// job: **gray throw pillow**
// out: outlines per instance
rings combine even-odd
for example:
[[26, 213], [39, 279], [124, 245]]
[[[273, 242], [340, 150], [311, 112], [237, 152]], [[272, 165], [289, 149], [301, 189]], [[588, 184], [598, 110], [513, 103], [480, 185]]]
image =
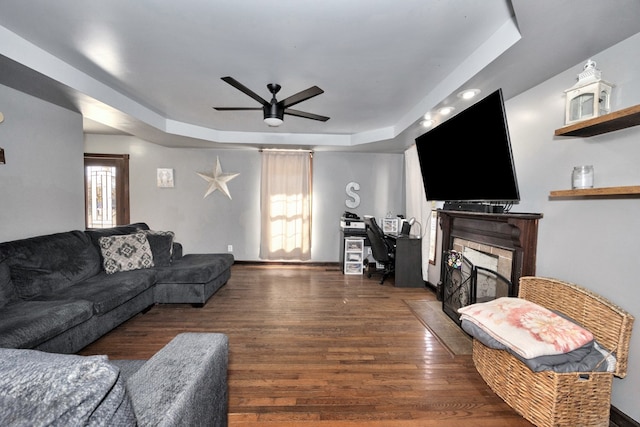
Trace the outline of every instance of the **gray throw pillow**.
[[171, 264], [173, 247], [174, 233], [170, 231], [159, 231], [147, 230], [143, 232], [146, 234], [153, 255], [154, 265], [160, 267], [168, 266]]
[[154, 266], [154, 261], [150, 246], [145, 233], [141, 231], [130, 235], [116, 235], [99, 238], [100, 247], [104, 262], [103, 263], [104, 269], [107, 274], [111, 274], [122, 271], [127, 271], [139, 269], [149, 268]]

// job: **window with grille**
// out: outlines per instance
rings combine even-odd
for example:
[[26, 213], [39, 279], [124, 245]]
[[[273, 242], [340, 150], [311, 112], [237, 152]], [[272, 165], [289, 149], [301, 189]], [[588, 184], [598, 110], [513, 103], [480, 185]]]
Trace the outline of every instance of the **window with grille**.
[[85, 154], [85, 215], [87, 228], [106, 228], [129, 223], [128, 155]]

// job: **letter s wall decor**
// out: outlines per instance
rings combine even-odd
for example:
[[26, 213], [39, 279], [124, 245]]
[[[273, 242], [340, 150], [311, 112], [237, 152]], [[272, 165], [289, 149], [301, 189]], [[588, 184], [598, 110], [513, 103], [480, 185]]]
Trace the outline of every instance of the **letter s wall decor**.
[[360, 197], [355, 191], [360, 190], [360, 185], [356, 182], [349, 182], [346, 186], [346, 193], [350, 198], [345, 201], [346, 206], [351, 209], [356, 208], [360, 205]]

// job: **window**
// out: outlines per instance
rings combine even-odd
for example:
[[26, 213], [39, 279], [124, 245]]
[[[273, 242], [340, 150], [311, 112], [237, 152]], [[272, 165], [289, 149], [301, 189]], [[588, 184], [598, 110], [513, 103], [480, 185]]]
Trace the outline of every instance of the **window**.
[[87, 228], [106, 228], [130, 223], [129, 207], [129, 184], [128, 179], [129, 173], [128, 169], [129, 155], [91, 154], [85, 154], [84, 158], [85, 174], [85, 220]]
[[265, 150], [262, 154], [261, 187], [261, 235], [260, 258], [270, 260], [292, 260], [305, 261], [310, 259], [311, 237], [312, 152], [293, 151]]

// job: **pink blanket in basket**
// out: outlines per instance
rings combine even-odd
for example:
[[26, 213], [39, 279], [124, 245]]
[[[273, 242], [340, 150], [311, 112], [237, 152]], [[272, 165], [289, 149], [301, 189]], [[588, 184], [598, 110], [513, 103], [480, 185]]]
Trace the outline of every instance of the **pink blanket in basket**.
[[495, 339], [527, 359], [547, 355], [555, 355], [569, 352], [588, 343], [594, 339], [593, 335], [587, 330], [541, 306], [521, 298], [507, 297], [502, 297], [491, 301], [471, 305], [458, 309], [462, 320], [468, 320], [481, 328]]

